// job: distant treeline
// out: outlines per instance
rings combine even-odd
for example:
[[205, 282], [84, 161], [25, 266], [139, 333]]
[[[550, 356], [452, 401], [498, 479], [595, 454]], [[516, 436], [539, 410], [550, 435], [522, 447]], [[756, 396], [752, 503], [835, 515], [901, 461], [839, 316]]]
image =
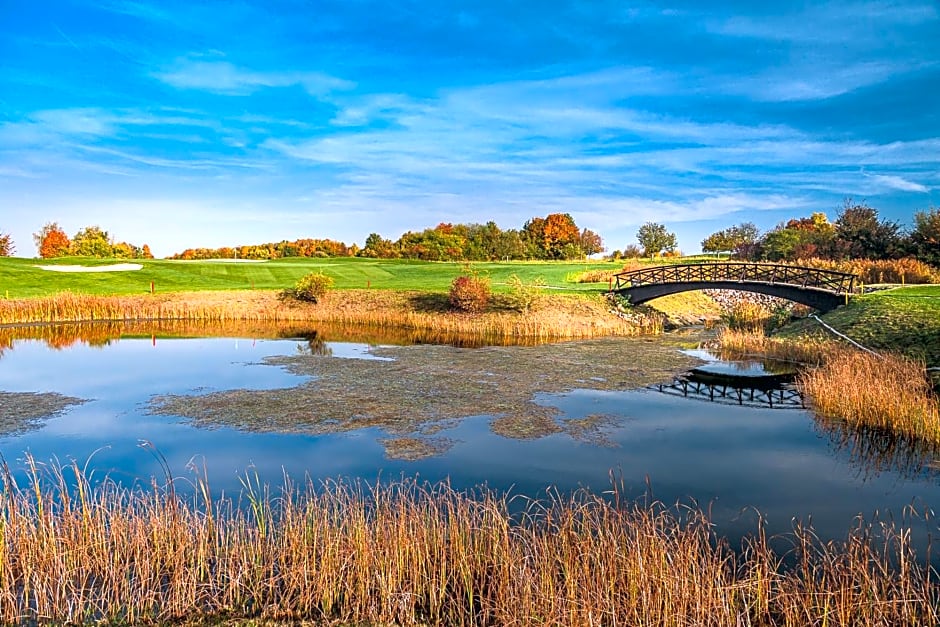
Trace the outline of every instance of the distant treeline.
[[96, 226], [90, 226], [80, 229], [71, 239], [56, 222], [48, 222], [38, 232], [32, 235], [41, 258], [50, 258], [75, 256], [105, 258], [152, 259], [153, 256], [148, 245], [137, 246], [126, 242], [114, 242], [109, 233]]
[[877, 210], [864, 204], [857, 204], [848, 199], [833, 223], [824, 212], [817, 212], [808, 217], [791, 219], [762, 234], [752, 223], [743, 223], [711, 234], [702, 243], [703, 252], [729, 251], [737, 258], [750, 260], [795, 261], [810, 259], [846, 260], [853, 259], [886, 260], [910, 257], [929, 264], [940, 267], [940, 209], [936, 208], [915, 212], [913, 229], [905, 231], [898, 222], [879, 218]]
[[502, 229], [492, 221], [482, 224], [458, 224], [442, 223], [419, 232], [406, 232], [396, 241], [384, 238], [376, 232], [367, 236], [364, 247], [326, 239], [308, 239], [213, 249], [203, 248], [187, 249], [170, 259], [208, 259], [221, 258], [272, 259], [296, 257], [331, 257], [354, 256], [378, 258], [396, 258], [435, 261], [483, 261], [535, 259], [542, 260], [570, 260], [589, 256], [604, 251], [601, 237], [589, 229], [580, 229], [570, 214], [554, 213], [542, 218], [537, 216], [526, 222], [521, 229]]

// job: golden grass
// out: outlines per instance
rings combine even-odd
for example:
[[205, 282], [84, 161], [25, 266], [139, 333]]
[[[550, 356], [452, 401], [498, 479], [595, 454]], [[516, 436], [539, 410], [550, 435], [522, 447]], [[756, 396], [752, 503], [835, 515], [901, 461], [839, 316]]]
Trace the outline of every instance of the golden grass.
[[764, 356], [776, 359], [812, 365], [817, 365], [834, 355], [848, 350], [843, 345], [817, 338], [804, 338], [797, 341], [775, 337], [767, 337], [762, 330], [750, 330], [746, 331], [723, 328], [720, 332], [718, 338], [721, 356], [731, 359], [746, 356]]
[[265, 321], [278, 323], [303, 321], [388, 328], [422, 330], [425, 341], [461, 335], [492, 338], [572, 339], [649, 333], [661, 330], [660, 319], [654, 316], [641, 316], [626, 320], [610, 314], [602, 297], [543, 295], [525, 313], [497, 307], [480, 314], [462, 314], [447, 310], [446, 294], [368, 290], [344, 290], [331, 292], [316, 304], [279, 300], [275, 292], [251, 291], [181, 293], [133, 296], [94, 296], [64, 293], [49, 297], [0, 301], [0, 324], [24, 324], [54, 322], [187, 320], [208, 322]]
[[940, 406], [922, 362], [897, 354], [874, 355], [860, 351], [845, 351], [836, 358], [826, 360], [821, 366], [803, 371], [799, 378], [799, 384], [812, 401], [813, 410], [824, 416], [841, 418], [854, 425], [888, 429], [906, 436], [940, 443]]
[[902, 436], [940, 443], [940, 405], [923, 362], [897, 353], [871, 354], [840, 343], [813, 338], [795, 340], [767, 337], [762, 332], [743, 332], [724, 329], [720, 336], [721, 350], [726, 356], [747, 355], [760, 355], [812, 365], [801, 372], [798, 382], [815, 412], [824, 417], [841, 419], [855, 426], [889, 430]]
[[205, 477], [194, 477], [194, 497], [178, 497], [171, 487], [121, 487], [107, 480], [93, 484], [77, 464], [45, 468], [28, 457], [29, 482], [21, 488], [6, 472], [0, 521], [0, 618], [5, 624], [100, 622], [130, 624], [204, 620], [317, 621], [332, 624], [381, 625], [922, 625], [940, 621], [940, 587], [917, 557], [905, 528], [858, 523], [844, 542], [822, 543], [808, 529], [794, 532], [788, 567], [759, 530], [737, 554], [718, 538], [701, 510], [622, 502], [615, 491], [603, 497], [582, 490], [571, 497], [551, 494], [513, 515], [508, 499], [486, 490], [463, 494], [443, 484], [421, 485], [408, 480], [376, 487], [338, 482], [297, 487], [288, 480], [275, 495], [253, 475], [245, 475], [240, 508], [230, 500], [212, 500]]

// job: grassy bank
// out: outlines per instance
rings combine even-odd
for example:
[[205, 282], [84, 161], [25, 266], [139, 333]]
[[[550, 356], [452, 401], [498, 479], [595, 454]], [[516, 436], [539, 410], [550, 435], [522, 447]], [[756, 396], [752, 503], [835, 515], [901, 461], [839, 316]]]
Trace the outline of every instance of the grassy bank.
[[[826, 323], [870, 349], [895, 351], [923, 361], [929, 366], [940, 366], [940, 286], [917, 286], [892, 289], [854, 297], [849, 305], [820, 316]], [[779, 337], [796, 340], [804, 340], [808, 338], [830, 339], [834, 337], [811, 318], [781, 330]]]
[[7, 623], [144, 623], [249, 619], [380, 625], [807, 625], [922, 625], [940, 621], [940, 588], [911, 549], [908, 532], [891, 524], [853, 528], [844, 542], [820, 543], [810, 530], [795, 530], [787, 565], [759, 529], [738, 552], [724, 544], [700, 510], [620, 502], [615, 492], [603, 498], [583, 491], [570, 497], [551, 495], [514, 515], [508, 499], [491, 492], [459, 493], [445, 485], [423, 486], [407, 481], [371, 488], [359, 484], [287, 485], [275, 492], [246, 475], [240, 509], [230, 500], [211, 500], [205, 478], [195, 477], [195, 497], [182, 498], [163, 487], [128, 489], [106, 481], [93, 485], [77, 464], [45, 470], [29, 458], [30, 484], [20, 488], [6, 474], [0, 518], [0, 621]]

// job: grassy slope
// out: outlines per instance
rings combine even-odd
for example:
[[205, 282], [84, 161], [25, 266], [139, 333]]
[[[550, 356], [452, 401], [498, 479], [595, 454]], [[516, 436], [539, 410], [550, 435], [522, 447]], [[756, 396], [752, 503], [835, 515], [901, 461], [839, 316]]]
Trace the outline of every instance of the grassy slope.
[[[336, 289], [376, 288], [381, 289], [446, 291], [454, 277], [461, 273], [464, 264], [351, 258], [325, 259], [290, 259], [253, 263], [191, 262], [160, 260], [142, 260], [143, 269], [136, 271], [89, 273], [66, 273], [41, 270], [37, 265], [105, 265], [128, 260], [112, 260], [69, 258], [50, 261], [20, 258], [0, 258], [0, 297], [16, 298], [47, 295], [67, 290], [85, 294], [136, 294], [149, 292], [151, 280], [158, 292], [245, 289], [282, 289], [293, 285], [299, 277], [309, 272], [322, 271], [334, 278]], [[540, 277], [551, 287], [584, 292], [596, 292], [607, 284], [579, 284], [567, 281], [566, 277], [594, 268], [617, 268], [618, 264], [599, 262], [578, 263], [530, 262], [473, 264], [475, 270], [490, 277], [495, 291], [505, 289], [503, 284], [513, 272], [528, 282]]]
[[[848, 306], [839, 308], [821, 317], [826, 323], [871, 349], [893, 349], [924, 360], [931, 366], [940, 366], [940, 285], [899, 288], [855, 297]], [[786, 329], [780, 334], [786, 337], [793, 337], [805, 334], [825, 334], [814, 320], [805, 320]]]

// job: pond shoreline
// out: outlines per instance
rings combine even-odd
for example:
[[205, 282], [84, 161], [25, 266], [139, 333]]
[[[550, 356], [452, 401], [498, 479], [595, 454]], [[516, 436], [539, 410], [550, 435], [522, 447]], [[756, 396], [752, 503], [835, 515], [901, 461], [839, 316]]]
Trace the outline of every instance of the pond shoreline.
[[497, 296], [488, 311], [478, 314], [451, 312], [446, 293], [379, 290], [333, 290], [317, 304], [279, 298], [279, 292], [266, 290], [236, 291], [177, 292], [127, 296], [94, 296], [66, 293], [40, 298], [0, 300], [0, 325], [105, 321], [199, 320], [212, 321], [320, 322], [418, 330], [486, 337], [527, 337], [547, 340], [636, 335], [661, 332], [663, 317], [652, 311], [631, 312], [627, 315], [616, 315], [602, 295], [541, 295], [529, 310], [521, 312], [501, 303]]

